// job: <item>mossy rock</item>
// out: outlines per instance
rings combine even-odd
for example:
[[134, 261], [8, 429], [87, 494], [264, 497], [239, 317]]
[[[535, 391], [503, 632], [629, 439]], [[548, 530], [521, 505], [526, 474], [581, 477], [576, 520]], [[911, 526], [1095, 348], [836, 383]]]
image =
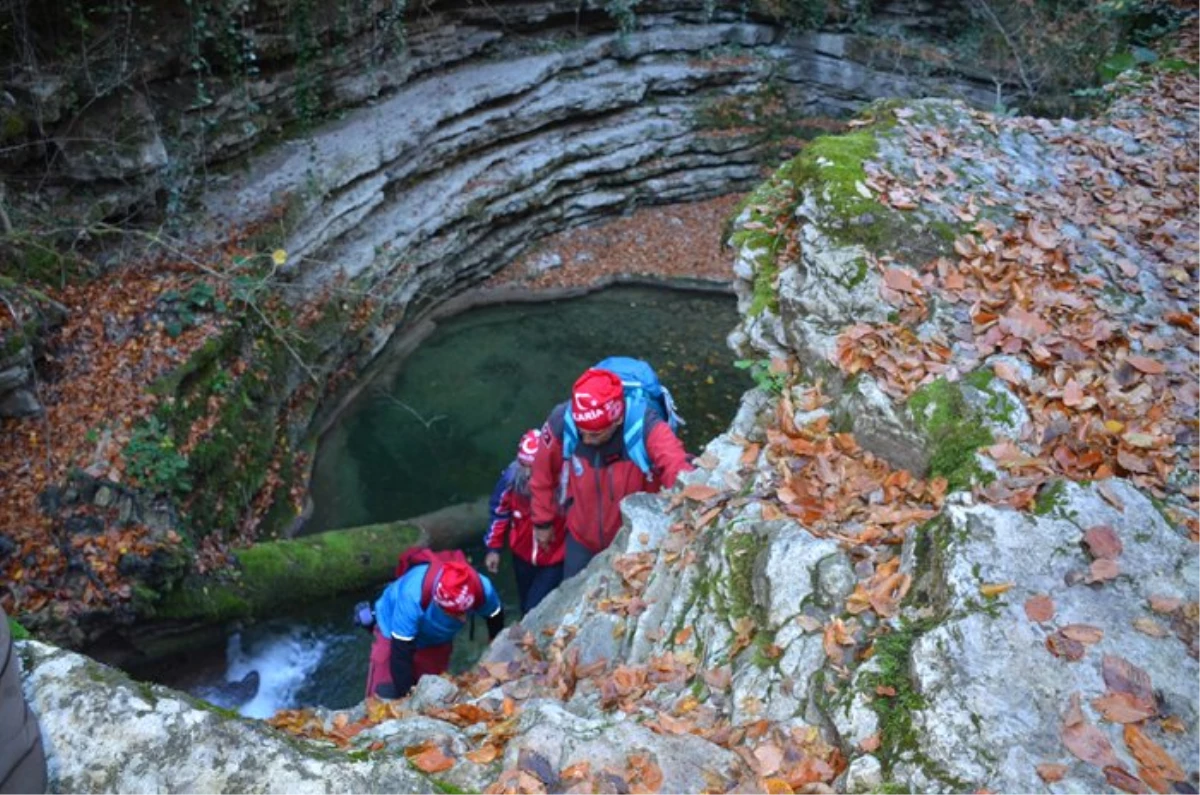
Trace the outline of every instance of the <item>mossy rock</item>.
[[940, 378], [911, 394], [906, 405], [913, 423], [930, 442], [930, 476], [947, 478], [950, 491], [969, 489], [974, 483], [989, 482], [993, 477], [983, 469], [976, 458], [976, 451], [995, 442], [993, 434], [966, 403], [959, 385]]
[[364, 589], [387, 581], [392, 576], [398, 553], [423, 539], [422, 530], [411, 525], [397, 522], [327, 532], [294, 539], [262, 543], [234, 553], [239, 570], [191, 576], [163, 596], [160, 602], [152, 607], [154, 618], [222, 622], [237, 618], [258, 617], [330, 596]]

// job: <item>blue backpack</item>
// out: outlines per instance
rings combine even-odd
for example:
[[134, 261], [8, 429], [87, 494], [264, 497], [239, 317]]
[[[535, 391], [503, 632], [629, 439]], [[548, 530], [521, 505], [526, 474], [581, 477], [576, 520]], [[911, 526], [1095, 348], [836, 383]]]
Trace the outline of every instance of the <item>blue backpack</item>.
[[[603, 369], [615, 373], [623, 382], [625, 405], [624, 428], [624, 443], [628, 455], [644, 474], [651, 475], [651, 464], [645, 443], [645, 414], [648, 406], [653, 405], [662, 419], [668, 423], [672, 431], [676, 431], [685, 422], [678, 413], [669, 390], [661, 384], [653, 368], [645, 361], [627, 357], [609, 357], [594, 365], [594, 369]], [[563, 451], [564, 461], [570, 461], [580, 441], [580, 435], [570, 411], [566, 411], [563, 438]]]

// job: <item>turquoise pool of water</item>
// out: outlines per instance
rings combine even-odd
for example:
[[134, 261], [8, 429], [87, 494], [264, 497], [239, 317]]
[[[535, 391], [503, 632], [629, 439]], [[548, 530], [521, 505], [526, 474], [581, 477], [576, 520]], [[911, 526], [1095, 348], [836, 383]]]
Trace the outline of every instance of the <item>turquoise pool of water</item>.
[[314, 509], [306, 533], [405, 518], [489, 494], [501, 469], [513, 458], [517, 441], [526, 428], [539, 427], [553, 406], [567, 398], [572, 383], [585, 368], [610, 355], [629, 355], [649, 361], [672, 392], [687, 423], [680, 434], [689, 451], [696, 453], [728, 424], [749, 381], [744, 371], [735, 368], [724, 338], [737, 322], [735, 301], [727, 295], [619, 286], [579, 298], [539, 304], [510, 304], [474, 310], [444, 322], [402, 365], [394, 377], [369, 385], [324, 436], [317, 455], [311, 487]]

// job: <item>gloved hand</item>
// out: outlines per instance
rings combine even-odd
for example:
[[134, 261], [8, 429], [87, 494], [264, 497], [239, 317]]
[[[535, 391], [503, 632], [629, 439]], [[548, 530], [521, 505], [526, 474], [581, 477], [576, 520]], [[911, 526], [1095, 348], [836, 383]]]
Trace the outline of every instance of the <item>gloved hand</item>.
[[375, 622], [375, 617], [371, 603], [364, 601], [356, 604], [352, 616], [353, 623], [358, 626], [369, 632], [373, 630]]
[[492, 574], [496, 574], [498, 571], [500, 563], [500, 552], [493, 550], [489, 550], [485, 557], [484, 565], [487, 571]]

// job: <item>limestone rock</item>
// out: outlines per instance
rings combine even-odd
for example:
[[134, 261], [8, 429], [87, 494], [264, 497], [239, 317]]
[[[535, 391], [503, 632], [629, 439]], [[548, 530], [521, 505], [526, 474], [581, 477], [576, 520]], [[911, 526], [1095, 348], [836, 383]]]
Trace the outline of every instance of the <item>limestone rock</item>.
[[706, 773], [713, 774], [720, 780], [731, 776], [735, 757], [731, 752], [690, 734], [668, 735], [658, 734], [633, 722], [598, 718], [582, 718], [565, 710], [558, 703], [547, 700], [535, 700], [527, 703], [521, 717], [518, 736], [509, 743], [505, 753], [505, 768], [516, 768], [523, 748], [535, 751], [547, 760], [551, 769], [558, 771], [576, 763], [586, 761], [597, 771], [611, 765], [615, 770], [625, 770], [627, 763], [627, 754], [635, 749], [648, 755], [661, 768], [663, 776], [661, 792], [699, 792], [709, 786]]
[[836, 543], [828, 540], [818, 540], [794, 523], [789, 522], [771, 534], [770, 543], [766, 548], [764, 566], [754, 581], [755, 596], [765, 608], [768, 627], [775, 628], [799, 614], [807, 601], [817, 596], [817, 567], [822, 560], [839, 552]]
[[[1092, 487], [1066, 486], [1061, 504], [1045, 517], [985, 506], [954, 505], [947, 510], [945, 524], [925, 538], [913, 538], [909, 544], [924, 546], [923, 566], [932, 566], [937, 583], [923, 583], [937, 617], [935, 625], [916, 640], [911, 651], [912, 681], [927, 706], [912, 713], [920, 749], [941, 771], [933, 777], [948, 787], [954, 780], [1001, 791], [1039, 791], [1044, 787], [1034, 768], [1040, 761], [1073, 761], [1058, 735], [1072, 694], [1081, 695], [1086, 717], [1108, 737], [1126, 770], [1136, 770], [1116, 725], [1102, 720], [1090, 703], [1106, 691], [1102, 668], [1106, 655], [1119, 656], [1148, 673], [1162, 714], [1177, 714], [1189, 729], [1181, 735], [1154, 732], [1154, 739], [1189, 770], [1195, 770], [1200, 669], [1176, 636], [1152, 637], [1138, 631], [1134, 622], [1153, 618], [1148, 606], [1151, 596], [1168, 596], [1195, 601], [1200, 575], [1188, 542], [1169, 526], [1148, 499], [1120, 480], [1107, 483], [1125, 506], [1119, 512]], [[1093, 585], [1070, 583], [1069, 571], [1087, 569], [1089, 561], [1081, 542], [1085, 529], [1099, 525], [1111, 526], [1125, 546], [1118, 559], [1121, 573], [1116, 579]], [[1104, 635], [1075, 662], [1052, 655], [1045, 640], [1055, 629], [1072, 623], [1097, 627]], [[1056, 611], [1052, 621], [1039, 625], [1025, 617], [1024, 602], [1038, 593], [1052, 597]], [[1072, 775], [1078, 786], [1096, 791], [1107, 788], [1100, 768], [1073, 764]], [[1015, 583], [1014, 587], [991, 603], [979, 593], [981, 583]]]
[[52, 792], [289, 792], [312, 793], [361, 791], [426, 792], [430, 783], [411, 769], [404, 757], [388, 756], [357, 761], [332, 747], [295, 741], [260, 722], [234, 717], [163, 687], [133, 682], [122, 674], [83, 657], [33, 641], [16, 644], [23, 668], [24, 691], [33, 711], [37, 714], [46, 747]]
[[163, 169], [169, 162], [168, 154], [159, 133], [153, 110], [144, 95], [135, 91], [119, 91], [89, 104], [79, 115], [66, 125], [56, 140], [64, 161], [64, 169], [73, 179], [81, 181], [124, 180], [141, 177]]

